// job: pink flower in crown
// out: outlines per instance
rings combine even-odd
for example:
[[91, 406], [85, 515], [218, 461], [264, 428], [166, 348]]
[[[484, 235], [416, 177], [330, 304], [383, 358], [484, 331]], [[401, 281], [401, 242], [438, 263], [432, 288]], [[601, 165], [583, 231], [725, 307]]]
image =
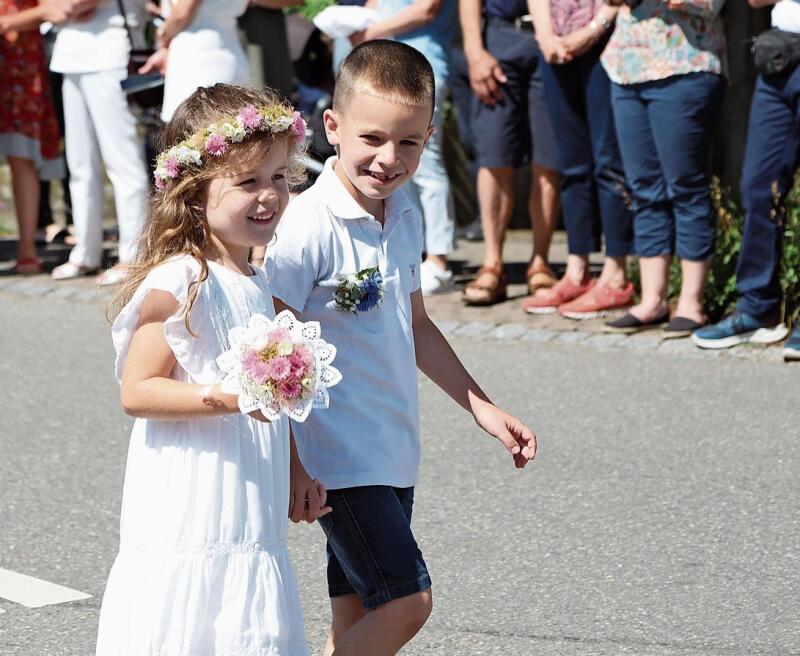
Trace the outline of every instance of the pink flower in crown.
[[269, 378], [275, 380], [282, 380], [288, 377], [291, 372], [291, 366], [287, 357], [278, 356], [273, 358], [266, 363]]
[[281, 396], [287, 399], [292, 400], [297, 399], [300, 395], [302, 388], [299, 378], [292, 377], [281, 381], [278, 385], [278, 390]]
[[158, 176], [155, 176], [155, 185], [156, 189], [161, 190], [163, 190], [165, 185], [163, 180]]
[[205, 150], [212, 155], [217, 156], [224, 155], [228, 148], [224, 135], [215, 133], [211, 135], [206, 139], [205, 146]]
[[300, 143], [304, 141], [306, 133], [306, 123], [299, 112], [295, 111], [293, 115], [293, 122], [291, 127], [294, 137], [295, 142]]
[[168, 157], [164, 163], [164, 167], [167, 174], [169, 178], [175, 178], [179, 176], [179, 163], [176, 157], [172, 156]]
[[267, 381], [270, 376], [269, 363], [263, 361], [255, 351], [248, 351], [242, 359], [242, 369], [249, 379], [259, 383], [263, 383]]
[[247, 105], [239, 112], [238, 117], [242, 126], [247, 130], [251, 131], [259, 128], [262, 120], [262, 117], [257, 108], [251, 105]]

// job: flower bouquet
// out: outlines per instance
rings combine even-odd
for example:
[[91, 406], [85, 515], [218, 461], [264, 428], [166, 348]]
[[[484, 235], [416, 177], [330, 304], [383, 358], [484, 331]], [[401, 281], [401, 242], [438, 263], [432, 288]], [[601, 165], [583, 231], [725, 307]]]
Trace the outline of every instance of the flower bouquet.
[[217, 357], [217, 363], [225, 374], [220, 387], [225, 393], [238, 394], [239, 409], [245, 414], [259, 409], [267, 419], [275, 421], [283, 414], [296, 421], [303, 422], [313, 408], [326, 408], [330, 405], [328, 389], [341, 381], [341, 373], [331, 365], [337, 349], [320, 338], [319, 322], [300, 323], [291, 312], [284, 310], [273, 321], [262, 314], [253, 314], [246, 327], [233, 327], [229, 333], [230, 349]]
[[333, 302], [335, 309], [344, 312], [357, 314], [366, 312], [380, 305], [383, 299], [384, 292], [383, 285], [384, 281], [382, 275], [377, 267], [362, 270], [357, 273], [341, 277], [333, 295]]

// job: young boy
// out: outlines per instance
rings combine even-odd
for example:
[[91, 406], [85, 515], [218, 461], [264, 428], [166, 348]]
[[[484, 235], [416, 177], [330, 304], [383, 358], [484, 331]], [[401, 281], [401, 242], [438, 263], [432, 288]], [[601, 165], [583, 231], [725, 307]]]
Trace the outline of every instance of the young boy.
[[[420, 216], [401, 189], [416, 171], [422, 150], [432, 133], [434, 79], [430, 65], [418, 51], [401, 43], [377, 40], [355, 47], [340, 69], [332, 108], [324, 116], [327, 138], [337, 150], [314, 185], [291, 203], [277, 231], [277, 241], [268, 250], [266, 263], [277, 311], [289, 307], [304, 321], [320, 321], [325, 339], [337, 346], [336, 366], [344, 378], [331, 392], [330, 408], [293, 427], [297, 448], [292, 464], [294, 499], [291, 517], [313, 520], [322, 504], [304, 467], [328, 489], [327, 501], [333, 511], [318, 519], [327, 537], [327, 574], [333, 621], [325, 655], [376, 656], [395, 654], [423, 625], [432, 609], [431, 581], [410, 525], [420, 448], [416, 366], [473, 416], [478, 425], [503, 443], [520, 469], [536, 455], [536, 437], [523, 423], [494, 406], [468, 373], [426, 313], [419, 280], [423, 233]], [[376, 267], [376, 272], [356, 290], [352, 276]], [[350, 290], [350, 303], [341, 294]]]

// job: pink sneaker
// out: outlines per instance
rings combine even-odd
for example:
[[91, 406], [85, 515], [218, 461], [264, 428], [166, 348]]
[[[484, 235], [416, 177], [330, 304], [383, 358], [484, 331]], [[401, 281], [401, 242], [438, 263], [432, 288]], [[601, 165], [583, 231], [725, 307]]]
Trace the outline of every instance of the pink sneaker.
[[594, 286], [595, 282], [592, 278], [582, 284], [577, 285], [564, 275], [558, 282], [545, 292], [541, 294], [527, 297], [522, 301], [522, 307], [527, 313], [534, 314], [551, 314], [555, 313], [559, 306], [575, 299], [589, 291]]
[[596, 284], [588, 291], [574, 300], [559, 306], [558, 311], [561, 315], [567, 318], [579, 320], [599, 318], [607, 316], [613, 312], [631, 306], [634, 294], [634, 286], [629, 282], [624, 288], [618, 289], [606, 284]]

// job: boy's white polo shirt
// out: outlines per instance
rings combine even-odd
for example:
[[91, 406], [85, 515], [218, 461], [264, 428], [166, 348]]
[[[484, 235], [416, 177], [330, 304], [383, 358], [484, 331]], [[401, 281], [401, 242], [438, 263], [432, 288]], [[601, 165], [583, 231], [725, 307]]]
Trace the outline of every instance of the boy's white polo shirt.
[[[323, 338], [338, 348], [334, 364], [342, 373], [342, 381], [330, 390], [330, 408], [313, 411], [304, 423], [292, 423], [300, 458], [309, 473], [330, 489], [371, 485], [410, 487], [417, 483], [419, 460], [419, 419], [417, 379], [410, 294], [419, 288], [419, 271], [423, 244], [421, 217], [402, 189], [386, 199], [384, 226], [358, 204], [333, 171], [334, 157], [329, 159], [316, 183], [290, 203], [278, 227], [276, 242], [268, 248], [265, 265], [273, 294], [299, 313], [302, 321], [320, 321]], [[383, 304], [364, 313], [355, 314], [336, 311], [331, 300], [340, 277], [377, 265], [384, 279]]]

